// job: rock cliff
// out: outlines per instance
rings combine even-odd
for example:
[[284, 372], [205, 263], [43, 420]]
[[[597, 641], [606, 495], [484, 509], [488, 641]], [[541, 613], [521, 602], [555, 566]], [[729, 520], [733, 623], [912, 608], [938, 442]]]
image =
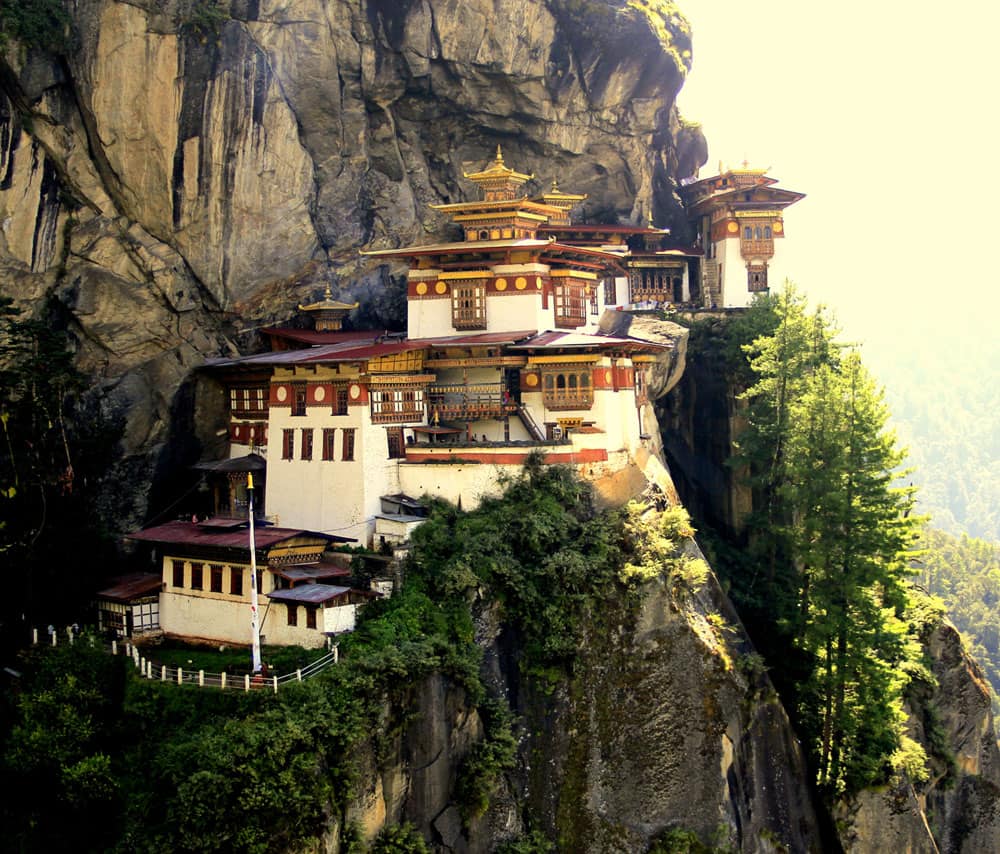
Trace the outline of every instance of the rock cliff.
[[[681, 120], [673, 103], [691, 62], [688, 24], [671, 3], [582, 0], [231, 0], [82, 0], [74, 5], [68, 45], [57, 52], [8, 41], [0, 68], [0, 291], [38, 315], [53, 301], [65, 308], [80, 367], [93, 378], [104, 409], [125, 417], [123, 472], [161, 470], [198, 452], [185, 437], [170, 434], [186, 402], [185, 379], [204, 357], [251, 344], [254, 327], [284, 318], [299, 299], [332, 280], [345, 298], [362, 300], [357, 320], [393, 326], [403, 318], [389, 286], [392, 270], [362, 263], [358, 249], [431, 241], [445, 223], [426, 205], [466, 198], [462, 171], [481, 166], [500, 142], [510, 162], [538, 175], [539, 189], [553, 179], [591, 194], [583, 215], [594, 221], [643, 220], [652, 213], [659, 224], [681, 226], [675, 181], [693, 172], [706, 157], [699, 128]], [[142, 520], [142, 500], [116, 520], [125, 528]], [[141, 480], [129, 491], [146, 494]]]

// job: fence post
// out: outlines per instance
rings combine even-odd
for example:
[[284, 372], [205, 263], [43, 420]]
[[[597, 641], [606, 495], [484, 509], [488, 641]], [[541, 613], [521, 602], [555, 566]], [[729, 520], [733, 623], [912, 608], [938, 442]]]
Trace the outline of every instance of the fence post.
[[140, 670], [140, 674], [144, 672], [146, 668], [146, 660], [144, 657], [140, 657], [140, 658], [136, 668]]
[[250, 676], [245, 674], [244, 681], [244, 688], [245, 692], [249, 692], [250, 688]]
[[38, 645], [38, 630], [35, 626], [32, 630], [32, 645]]
[[53, 630], [51, 634], [51, 638], [52, 646], [55, 647], [57, 646], [57, 632]]
[[146, 673], [144, 674], [147, 679], [152, 680], [153, 678], [152, 662], [148, 659], [147, 661]]
[[334, 644], [333, 651], [333, 663], [339, 663], [339, 646]]
[[183, 671], [182, 667], [178, 666], [177, 671], [177, 683], [178, 685], [182, 684], [183, 678]]
[[167, 670], [166, 665], [161, 665], [161, 681], [165, 682], [167, 678]]
[[204, 670], [199, 670], [198, 683], [200, 687], [204, 687]]
[[220, 689], [224, 691], [226, 687], [226, 673], [223, 671], [220, 675]]
[[302, 680], [302, 673], [301, 668], [300, 668], [296, 670], [297, 681], [301, 682]]
[[69, 643], [71, 646], [74, 645], [75, 639], [73, 630], [72, 626], [67, 626], [66, 630], [68, 638]]
[[111, 643], [112, 656], [117, 656], [118, 650], [117, 640], [113, 639]]
[[278, 691], [278, 678], [276, 675], [272, 677], [273, 679], [273, 690], [276, 695]]

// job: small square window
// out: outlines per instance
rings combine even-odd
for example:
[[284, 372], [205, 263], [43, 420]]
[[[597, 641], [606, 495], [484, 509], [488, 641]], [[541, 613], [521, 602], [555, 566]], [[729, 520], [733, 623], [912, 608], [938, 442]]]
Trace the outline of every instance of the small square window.
[[172, 586], [176, 588], [184, 588], [184, 561], [174, 560], [172, 562]]
[[289, 603], [287, 605], [287, 625], [292, 626], [297, 626], [298, 622], [297, 613], [298, 609], [298, 605]]
[[222, 593], [223, 589], [223, 569], [221, 565], [211, 565], [210, 570], [210, 590], [214, 593]]
[[243, 592], [243, 569], [238, 567], [230, 567], [230, 595], [242, 596]]
[[341, 432], [343, 433], [342, 456], [342, 461], [353, 461], [355, 452], [355, 428], [346, 428]]
[[203, 564], [193, 563], [191, 570], [191, 589], [196, 590], [203, 590]]

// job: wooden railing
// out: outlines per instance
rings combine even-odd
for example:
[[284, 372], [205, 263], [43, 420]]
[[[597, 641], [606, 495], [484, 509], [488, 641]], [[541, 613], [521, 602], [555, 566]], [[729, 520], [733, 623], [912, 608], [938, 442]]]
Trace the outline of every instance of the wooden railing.
[[504, 395], [504, 383], [461, 384], [442, 384], [428, 386], [428, 401], [429, 411], [441, 420], [468, 421], [499, 417], [516, 412], [516, 404]]

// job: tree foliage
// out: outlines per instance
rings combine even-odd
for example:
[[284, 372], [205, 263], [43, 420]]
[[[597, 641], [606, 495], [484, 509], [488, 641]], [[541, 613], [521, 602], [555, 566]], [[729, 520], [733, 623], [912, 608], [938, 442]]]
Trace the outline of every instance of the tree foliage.
[[25, 616], [43, 624], [62, 619], [75, 620], [81, 602], [86, 602], [106, 569], [109, 543], [94, 512], [92, 500], [120, 433], [115, 424], [86, 408], [87, 384], [74, 366], [69, 338], [60, 323], [58, 307], [54, 306], [40, 318], [24, 318], [8, 298], [0, 298], [0, 560], [20, 570], [10, 578], [0, 617], [8, 626]]
[[905, 739], [902, 701], [904, 689], [914, 674], [921, 672], [918, 646], [908, 619], [908, 567], [920, 521], [913, 516], [914, 490], [895, 486], [904, 456], [887, 427], [888, 409], [856, 352], [846, 352], [836, 343], [834, 325], [821, 309], [810, 312], [803, 297], [790, 285], [783, 292], [752, 307], [743, 325], [771, 330], [743, 346], [752, 381], [744, 392], [746, 428], [740, 433], [734, 463], [745, 471], [753, 491], [754, 508], [748, 520], [749, 546], [738, 571], [731, 571], [734, 595], [763, 633], [765, 648], [806, 736], [821, 788], [834, 796], [883, 781], [904, 762], [911, 774], [919, 774], [919, 747]]

